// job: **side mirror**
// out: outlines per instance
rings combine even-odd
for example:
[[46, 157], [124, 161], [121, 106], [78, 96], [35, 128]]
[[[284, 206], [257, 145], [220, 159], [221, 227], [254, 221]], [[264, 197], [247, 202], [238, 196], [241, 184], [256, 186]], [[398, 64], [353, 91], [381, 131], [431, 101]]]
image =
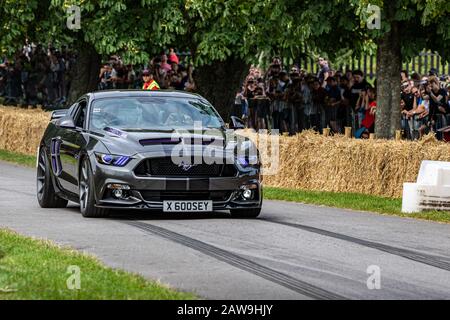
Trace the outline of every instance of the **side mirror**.
[[68, 129], [75, 129], [76, 127], [73, 119], [70, 116], [66, 116], [61, 118], [57, 121], [56, 125], [61, 128]]
[[231, 116], [230, 119], [231, 119], [230, 128], [231, 129], [237, 130], [238, 129], [245, 129], [245, 123], [239, 118], [235, 116]]
[[66, 116], [68, 112], [68, 109], [64, 109], [62, 110], [56, 110], [52, 112], [51, 116], [51, 120], [56, 120]]

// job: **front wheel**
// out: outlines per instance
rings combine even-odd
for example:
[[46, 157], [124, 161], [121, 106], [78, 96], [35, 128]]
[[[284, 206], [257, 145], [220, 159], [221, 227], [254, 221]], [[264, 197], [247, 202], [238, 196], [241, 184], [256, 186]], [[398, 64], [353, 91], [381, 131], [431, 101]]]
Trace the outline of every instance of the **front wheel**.
[[44, 148], [42, 147], [39, 152], [38, 158], [37, 175], [36, 179], [37, 191], [37, 197], [40, 207], [45, 208], [66, 208], [68, 201], [58, 196], [55, 191], [52, 180], [51, 175], [51, 167], [45, 152]]
[[248, 209], [230, 209], [231, 216], [234, 218], [254, 218], [258, 217], [261, 211], [261, 208], [252, 208]]
[[82, 163], [81, 167], [79, 187], [79, 194], [80, 210], [83, 217], [92, 218], [99, 218], [108, 216], [108, 209], [98, 208], [95, 205], [95, 192], [93, 180], [93, 176], [89, 161], [86, 157]]

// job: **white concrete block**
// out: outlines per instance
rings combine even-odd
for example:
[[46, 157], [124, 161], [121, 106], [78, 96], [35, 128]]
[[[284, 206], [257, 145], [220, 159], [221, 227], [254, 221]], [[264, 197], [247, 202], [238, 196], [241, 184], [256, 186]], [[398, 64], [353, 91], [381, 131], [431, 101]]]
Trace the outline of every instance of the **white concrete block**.
[[416, 183], [404, 183], [403, 191], [402, 212], [407, 213], [419, 212], [423, 210], [450, 210], [450, 162], [430, 161], [423, 161], [420, 170]]

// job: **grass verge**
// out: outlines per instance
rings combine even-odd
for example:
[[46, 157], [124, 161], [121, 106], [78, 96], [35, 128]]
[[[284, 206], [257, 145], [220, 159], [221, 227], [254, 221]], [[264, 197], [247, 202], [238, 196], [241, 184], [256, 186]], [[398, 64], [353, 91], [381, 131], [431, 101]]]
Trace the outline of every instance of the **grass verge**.
[[32, 167], [36, 165], [36, 157], [19, 153], [3, 150], [0, 149], [0, 160], [1, 160], [14, 163], [21, 165]]
[[415, 218], [435, 221], [439, 222], [450, 223], [450, 212], [438, 211], [426, 211], [419, 213], [407, 214], [401, 213], [402, 199], [387, 198], [376, 196], [360, 194], [310, 191], [269, 187], [264, 187], [264, 198], [272, 200], [283, 200], [308, 204], [321, 205], [332, 207], [349, 209], [361, 211], [367, 211], [390, 215]]
[[[194, 295], [175, 291], [158, 283], [145, 280], [143, 277], [122, 271], [108, 268], [91, 256], [66, 248], [62, 248], [47, 241], [31, 239], [4, 229], [0, 229], [0, 299], [42, 299], [46, 300], [61, 299], [168, 299], [195, 299]], [[67, 282], [75, 284], [70, 277], [74, 274], [67, 271], [70, 266], [77, 266], [80, 271], [80, 290], [68, 290]]]

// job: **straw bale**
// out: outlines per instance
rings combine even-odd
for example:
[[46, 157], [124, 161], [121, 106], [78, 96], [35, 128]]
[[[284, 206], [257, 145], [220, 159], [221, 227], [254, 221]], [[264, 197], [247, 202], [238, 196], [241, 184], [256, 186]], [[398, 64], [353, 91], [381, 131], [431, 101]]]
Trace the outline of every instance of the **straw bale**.
[[26, 154], [35, 154], [38, 145], [48, 123], [51, 114], [38, 109], [26, 109], [11, 107], [6, 107], [0, 106], [0, 149], [8, 150]]
[[[291, 137], [280, 136], [280, 162], [279, 169], [276, 174], [264, 176], [264, 184], [270, 186], [307, 190], [362, 193], [390, 197], [401, 197], [403, 182], [412, 182], [416, 180], [420, 165], [423, 160], [431, 160], [450, 161], [450, 144], [437, 141], [432, 134], [417, 142], [375, 139], [371, 140], [349, 139], [343, 136], [325, 137], [310, 131], [306, 131]], [[254, 139], [256, 135], [245, 130], [242, 134]], [[270, 160], [262, 159], [264, 167]]]

